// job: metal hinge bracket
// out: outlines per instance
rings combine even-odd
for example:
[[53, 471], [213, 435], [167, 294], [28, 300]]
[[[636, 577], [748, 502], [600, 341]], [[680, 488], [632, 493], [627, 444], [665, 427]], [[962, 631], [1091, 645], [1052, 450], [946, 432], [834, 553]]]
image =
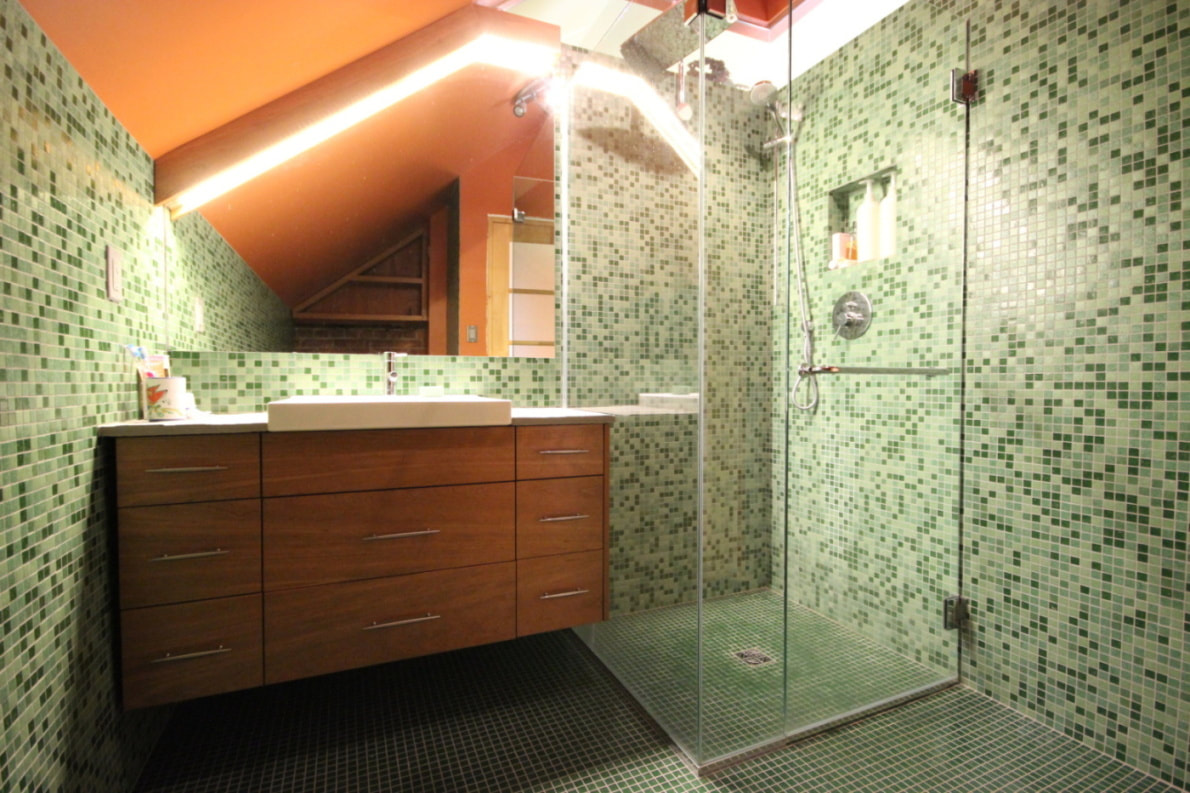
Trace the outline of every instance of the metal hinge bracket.
[[944, 600], [943, 617], [944, 629], [949, 630], [957, 630], [965, 627], [969, 619], [968, 601], [958, 595], [951, 595]]
[[964, 72], [958, 68], [951, 70], [951, 98], [954, 102], [965, 105], [969, 105], [979, 98], [979, 78], [978, 71], [974, 70]]

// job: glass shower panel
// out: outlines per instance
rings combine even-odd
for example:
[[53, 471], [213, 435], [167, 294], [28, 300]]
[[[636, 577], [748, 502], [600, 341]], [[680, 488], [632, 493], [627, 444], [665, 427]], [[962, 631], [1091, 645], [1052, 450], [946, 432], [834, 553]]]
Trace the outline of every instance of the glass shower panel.
[[783, 465], [773, 442], [774, 416], [783, 417], [781, 391], [785, 373], [774, 356], [773, 340], [788, 321], [788, 314], [775, 303], [782, 291], [787, 256], [784, 160], [790, 125], [787, 102], [789, 36], [780, 34], [783, 9], [766, 28], [763, 20], [722, 21], [704, 15], [696, 24], [703, 37], [701, 57], [689, 59], [688, 70], [698, 81], [704, 163], [702, 217], [704, 371], [701, 390], [703, 401], [700, 678], [702, 714], [697, 762], [705, 764], [782, 739], [784, 732], [784, 538], [774, 531], [772, 488], [775, 465]]
[[561, 153], [561, 200], [564, 213], [563, 375], [568, 405], [612, 413], [610, 483], [610, 620], [578, 630], [580, 637], [684, 750], [693, 756], [697, 742], [698, 711], [697, 668], [697, 343], [698, 180], [686, 161], [695, 140], [673, 106], [673, 74], [626, 48], [624, 58], [569, 49], [564, 67], [570, 78], [569, 103]]
[[[911, 0], [791, 82], [790, 105], [801, 109], [794, 172], [802, 249], [809, 314], [816, 330], [808, 362], [799, 318], [791, 323], [787, 344], [795, 378], [797, 364], [882, 368], [941, 368], [945, 374], [822, 374], [817, 377], [818, 401], [813, 411], [790, 407], [785, 441], [789, 467], [784, 496], [787, 711], [785, 729], [791, 734], [810, 731], [933, 689], [957, 679], [957, 633], [942, 628], [943, 602], [958, 589], [959, 437], [963, 274], [964, 108], [949, 101], [946, 82], [950, 69], [963, 64], [966, 41], [963, 21], [929, 0]], [[791, 312], [799, 310], [797, 266], [792, 267]], [[806, 380], [795, 391], [799, 402], [811, 402], [813, 382]], [[864, 298], [871, 300], [871, 325], [859, 335]]]

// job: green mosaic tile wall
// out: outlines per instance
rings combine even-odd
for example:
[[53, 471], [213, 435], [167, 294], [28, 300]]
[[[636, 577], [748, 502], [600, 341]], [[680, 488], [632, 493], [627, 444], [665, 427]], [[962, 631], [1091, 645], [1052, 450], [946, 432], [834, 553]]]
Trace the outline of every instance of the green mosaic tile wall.
[[[790, 411], [787, 431], [781, 414], [776, 424], [777, 450], [785, 442], [789, 461], [788, 487], [774, 486], [774, 515], [785, 508], [787, 555], [786, 593], [792, 602], [812, 609], [933, 670], [939, 679], [957, 675], [956, 635], [941, 629], [942, 601], [958, 589], [958, 528], [961, 319], [962, 315], [964, 128], [962, 109], [950, 102], [945, 80], [951, 67], [962, 63], [965, 39], [964, 21], [926, 2], [911, 2], [799, 78], [791, 86], [793, 105], [805, 107], [796, 157], [803, 248], [817, 365], [944, 368], [947, 375], [824, 375], [817, 378], [821, 401], [814, 412]], [[830, 193], [887, 168], [895, 168], [898, 239], [893, 256], [830, 270]], [[865, 293], [873, 303], [873, 322], [865, 335], [850, 341], [835, 333], [831, 318], [836, 300], [853, 289]], [[789, 314], [791, 357], [794, 367], [803, 359], [797, 284], [784, 295]], [[801, 640], [792, 624], [786, 639], [793, 658]], [[789, 713], [789, 729], [805, 726], [798, 712]], [[776, 353], [783, 363], [785, 339], [777, 338]], [[783, 409], [785, 392], [778, 389], [774, 401]]]
[[1187, 535], [1190, 530], [1190, 408], [1186, 359], [1190, 318], [1184, 185], [1187, 153], [1185, 104], [1190, 87], [1190, 5], [1166, 0], [1088, 0], [1037, 5], [980, 1], [973, 15], [972, 59], [985, 76], [985, 96], [971, 114], [971, 214], [967, 452], [967, 590], [974, 602], [974, 633], [962, 673], [977, 689], [1084, 742], [1175, 784], [1186, 786], [1190, 722], [1190, 681]]
[[[698, 390], [698, 182], [693, 174], [626, 99], [583, 88], [575, 92], [569, 142], [570, 404], [579, 407], [636, 405], [640, 393]], [[712, 596], [767, 587], [770, 578], [769, 419], [771, 392], [769, 305], [771, 298], [771, 185], [767, 163], [748, 152], [764, 133], [765, 114], [734, 88], [710, 86], [707, 144], [708, 218], [706, 332], [712, 359], [703, 396], [706, 415], [706, 519], [703, 564], [704, 593]], [[697, 426], [695, 416], [625, 416], [613, 431], [614, 463], [634, 495], [613, 490], [611, 512], [613, 559], [612, 596], [613, 614], [692, 600], [697, 591]], [[592, 54], [572, 53], [572, 64], [583, 57], [605, 63]], [[659, 91], [672, 90], [667, 79]], [[625, 70], [622, 61], [607, 64]]]
[[[293, 327], [289, 308], [243, 262], [217, 232], [197, 213], [190, 213], [167, 227], [163, 239], [168, 248], [169, 346], [174, 349], [215, 349], [280, 351], [293, 349]], [[203, 304], [204, 331], [196, 330], [195, 301], [200, 298]]]
[[[15, 0], [0, 0], [0, 39], [3, 43], [3, 99], [0, 103], [0, 391], [0, 592], [0, 703], [0, 790], [113, 791], [129, 790], [167, 716], [166, 710], [122, 714], [116, 696], [105, 494], [106, 476], [93, 429], [97, 423], [133, 418], [138, 410], [134, 374], [121, 345], [130, 341], [159, 348], [171, 341], [163, 316], [163, 222], [152, 206], [152, 162], [79, 78]], [[253, 279], [226, 248], [213, 244], [198, 217], [180, 223], [172, 272], [178, 281], [223, 283], [235, 290], [207, 302], [209, 343], [262, 346], [286, 331], [270, 326], [272, 313], [239, 305], [240, 287]], [[106, 301], [103, 260], [109, 243], [123, 251], [125, 297], [119, 304]]]
[[[187, 386], [195, 395], [199, 409], [220, 413], [265, 411], [268, 401], [287, 397], [316, 394], [332, 395], [385, 394], [385, 369], [382, 355], [313, 353], [199, 352], [175, 352], [172, 359], [178, 372], [188, 377]], [[411, 356], [401, 359], [395, 394], [417, 394], [420, 386], [443, 386], [447, 392], [510, 399], [517, 407], [543, 407], [559, 405], [559, 374], [554, 360], [455, 356]]]

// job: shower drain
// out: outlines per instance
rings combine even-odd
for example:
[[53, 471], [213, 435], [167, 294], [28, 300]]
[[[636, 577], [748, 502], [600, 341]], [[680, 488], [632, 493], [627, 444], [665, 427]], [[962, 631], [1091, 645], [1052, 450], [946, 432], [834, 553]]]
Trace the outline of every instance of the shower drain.
[[761, 666], [771, 663], [775, 660], [757, 647], [733, 652], [733, 656], [748, 666]]

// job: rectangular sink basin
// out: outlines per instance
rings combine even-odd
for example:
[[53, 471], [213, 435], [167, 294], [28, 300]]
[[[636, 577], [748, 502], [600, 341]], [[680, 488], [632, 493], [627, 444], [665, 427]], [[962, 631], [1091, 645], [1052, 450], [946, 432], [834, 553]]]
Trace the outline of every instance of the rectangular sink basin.
[[451, 396], [303, 396], [286, 398], [270, 402], [267, 407], [269, 431], [304, 431], [509, 425], [511, 421], [511, 401], [464, 395]]

